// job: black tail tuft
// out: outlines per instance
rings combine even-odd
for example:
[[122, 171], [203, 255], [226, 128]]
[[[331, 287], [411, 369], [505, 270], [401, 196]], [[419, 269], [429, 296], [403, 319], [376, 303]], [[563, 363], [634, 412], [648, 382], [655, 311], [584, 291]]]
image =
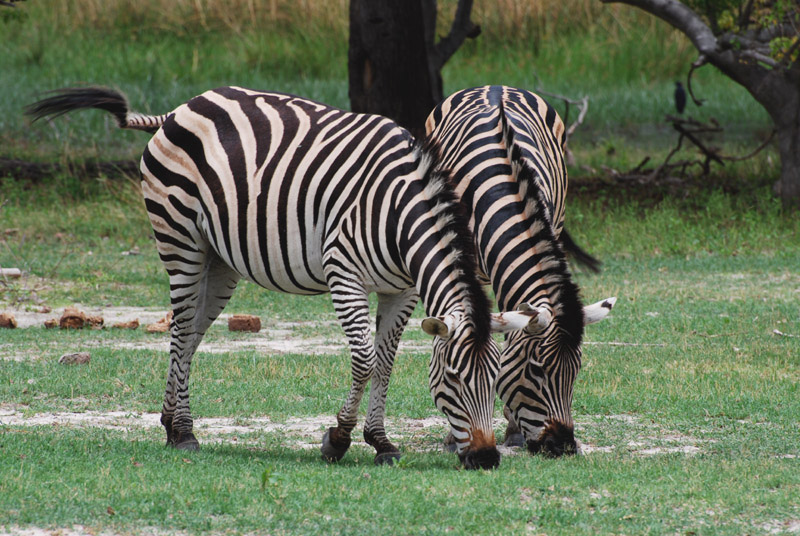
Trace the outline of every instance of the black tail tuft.
[[109, 88], [89, 86], [80, 88], [65, 88], [53, 91], [51, 96], [27, 106], [25, 110], [25, 114], [32, 117], [33, 121], [46, 117], [56, 117], [78, 109], [96, 108], [107, 111], [114, 115], [119, 126], [123, 129], [127, 124], [127, 117], [129, 110], [129, 105], [124, 95], [118, 91]]
[[575, 243], [565, 228], [561, 230], [560, 239], [564, 251], [575, 259], [577, 263], [587, 268], [594, 273], [599, 273], [602, 262], [588, 253]]

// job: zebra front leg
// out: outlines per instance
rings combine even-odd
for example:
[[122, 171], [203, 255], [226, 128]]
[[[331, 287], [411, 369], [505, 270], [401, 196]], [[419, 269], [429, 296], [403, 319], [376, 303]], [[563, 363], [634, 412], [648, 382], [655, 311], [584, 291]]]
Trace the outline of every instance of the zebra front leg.
[[[337, 427], [330, 428], [324, 435], [321, 449], [322, 457], [329, 462], [337, 462], [344, 456], [351, 443], [351, 434], [357, 422], [357, 414], [366, 384], [374, 372], [376, 361], [376, 354], [370, 337], [369, 308], [366, 291], [360, 281], [340, 276], [341, 272], [329, 273], [328, 281], [335, 310], [349, 342], [351, 353], [351, 386], [347, 399], [337, 415]], [[341, 265], [334, 268], [341, 269]]]
[[503, 413], [508, 422], [505, 434], [505, 437], [503, 445], [507, 447], [520, 447], [526, 444], [524, 437], [519, 427], [514, 419], [511, 411], [508, 407], [504, 405]]
[[171, 259], [167, 267], [171, 274], [170, 280], [173, 317], [171, 325], [170, 362], [161, 419], [167, 435], [167, 445], [183, 450], [195, 450], [199, 448], [199, 443], [193, 433], [193, 421], [190, 410], [188, 384], [192, 358], [207, 329], [219, 315], [235, 290], [239, 275], [222, 262], [213, 252], [198, 258], [184, 259], [181, 268], [175, 269], [176, 260]]
[[364, 429], [364, 440], [376, 450], [375, 465], [392, 464], [402, 456], [399, 449], [388, 440], [384, 423], [387, 392], [397, 347], [405, 327], [419, 299], [416, 289], [412, 287], [396, 295], [378, 294], [377, 325], [374, 345], [377, 357], [376, 369], [372, 379], [369, 404]]

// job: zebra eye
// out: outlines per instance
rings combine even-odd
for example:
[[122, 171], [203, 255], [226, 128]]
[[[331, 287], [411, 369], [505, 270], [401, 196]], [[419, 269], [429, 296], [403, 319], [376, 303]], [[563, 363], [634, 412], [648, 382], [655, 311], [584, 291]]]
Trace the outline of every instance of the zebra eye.
[[457, 385], [459, 387], [461, 387], [462, 383], [460, 375], [456, 369], [448, 366], [444, 371], [445, 375], [450, 383]]

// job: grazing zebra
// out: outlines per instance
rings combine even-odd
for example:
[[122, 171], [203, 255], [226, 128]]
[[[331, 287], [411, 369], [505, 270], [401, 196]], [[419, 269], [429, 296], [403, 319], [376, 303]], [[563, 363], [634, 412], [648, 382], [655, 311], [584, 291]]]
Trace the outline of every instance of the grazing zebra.
[[582, 309], [577, 286], [572, 281], [559, 240], [563, 228], [567, 175], [563, 157], [564, 125], [555, 110], [539, 97], [527, 91], [501, 86], [487, 86], [457, 92], [444, 100], [429, 115], [426, 125], [428, 136], [442, 150], [440, 165], [451, 170], [451, 178], [457, 195], [468, 212], [478, 251], [480, 271], [486, 283], [491, 283], [500, 310], [531, 311], [534, 315], [526, 329], [508, 334], [502, 355], [497, 391], [505, 406], [509, 424], [506, 440], [521, 431], [530, 451], [558, 455], [577, 452], [571, 409], [574, 382], [581, 364], [581, 342], [584, 325], [603, 319], [616, 301], [613, 297]]
[[[436, 405], [448, 418], [460, 458], [465, 468], [491, 468], [500, 464], [491, 423], [499, 355], [489, 331], [523, 328], [529, 317], [513, 313], [491, 318], [488, 300], [477, 278], [473, 241], [446, 175], [436, 164], [437, 150], [414, 143], [409, 133], [384, 117], [350, 113], [290, 95], [223, 86], [195, 97], [168, 114], [148, 117], [131, 111], [123, 94], [106, 88], [68, 88], [29, 107], [28, 113], [35, 118], [65, 113], [80, 108], [99, 108], [114, 114], [120, 127], [156, 133], [147, 145], [140, 164], [143, 194], [159, 254], [169, 276], [172, 310], [170, 362], [161, 420], [167, 432], [167, 445], [190, 450], [198, 448], [189, 406], [188, 379], [191, 360], [205, 332], [224, 308], [241, 277], [274, 291], [308, 295], [330, 292], [334, 307], [350, 345], [352, 384], [335, 426], [326, 431], [321, 451], [327, 461], [339, 461], [348, 449], [366, 382], [373, 380], [363, 438], [376, 449], [376, 463], [391, 463], [401, 455], [387, 437], [384, 426], [385, 398], [398, 341], [420, 295], [430, 317], [422, 322], [423, 331], [435, 336], [428, 383]], [[378, 293], [377, 331], [373, 342], [370, 335], [368, 293]]]

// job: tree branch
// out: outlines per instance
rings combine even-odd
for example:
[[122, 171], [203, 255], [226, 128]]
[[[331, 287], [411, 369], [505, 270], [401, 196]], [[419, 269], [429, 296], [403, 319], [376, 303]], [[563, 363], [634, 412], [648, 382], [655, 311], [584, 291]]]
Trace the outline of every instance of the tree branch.
[[463, 43], [468, 38], [475, 38], [480, 34], [481, 30], [480, 26], [471, 21], [471, 13], [473, 0], [459, 0], [453, 22], [449, 33], [438, 42], [435, 47], [435, 51], [438, 68], [441, 69]]
[[704, 101], [695, 97], [691, 84], [692, 76], [695, 70], [706, 65], [707, 61], [706, 57], [704, 55], [700, 55], [696, 61], [692, 63], [691, 67], [687, 75], [687, 88], [688, 92], [694, 103], [698, 106], [702, 106]]
[[719, 52], [717, 39], [711, 29], [705, 23], [701, 17], [688, 7], [678, 0], [599, 0], [603, 3], [624, 3], [641, 9], [663, 20], [685, 34], [692, 42], [700, 53], [710, 57], [717, 56]]

